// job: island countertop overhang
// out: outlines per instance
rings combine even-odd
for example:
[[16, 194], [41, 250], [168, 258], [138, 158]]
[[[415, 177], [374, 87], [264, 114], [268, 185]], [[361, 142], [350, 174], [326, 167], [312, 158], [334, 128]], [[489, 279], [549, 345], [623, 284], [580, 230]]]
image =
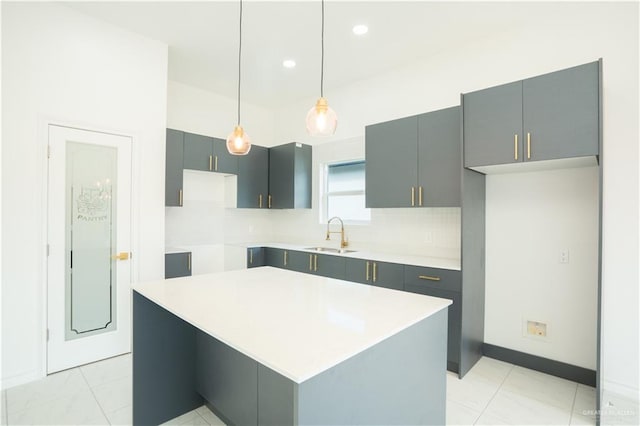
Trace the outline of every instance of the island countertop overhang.
[[420, 295], [268, 267], [133, 284], [135, 291], [180, 318], [213, 337], [297, 383], [301, 383], [434, 314], [451, 304], [450, 300]]

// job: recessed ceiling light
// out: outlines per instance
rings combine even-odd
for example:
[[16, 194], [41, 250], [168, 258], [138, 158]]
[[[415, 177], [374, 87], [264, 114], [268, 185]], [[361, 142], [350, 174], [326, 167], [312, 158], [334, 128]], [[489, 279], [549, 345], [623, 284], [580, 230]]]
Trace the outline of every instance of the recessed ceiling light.
[[354, 34], [359, 35], [363, 35], [367, 33], [368, 32], [368, 28], [366, 25], [358, 24], [360, 25], [355, 25], [352, 30]]
[[286, 60], [284, 60], [282, 64], [284, 68], [293, 68], [296, 66], [296, 62], [294, 60], [288, 59]]

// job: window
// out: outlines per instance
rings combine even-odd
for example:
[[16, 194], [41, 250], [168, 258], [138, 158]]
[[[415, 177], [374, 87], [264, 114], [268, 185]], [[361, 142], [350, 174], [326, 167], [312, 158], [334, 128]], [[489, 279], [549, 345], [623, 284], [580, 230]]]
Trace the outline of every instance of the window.
[[370, 221], [370, 209], [365, 208], [365, 162], [362, 160], [331, 164], [325, 166], [323, 195], [323, 205], [321, 222], [326, 222], [330, 217], [339, 216], [343, 221], [353, 223]]

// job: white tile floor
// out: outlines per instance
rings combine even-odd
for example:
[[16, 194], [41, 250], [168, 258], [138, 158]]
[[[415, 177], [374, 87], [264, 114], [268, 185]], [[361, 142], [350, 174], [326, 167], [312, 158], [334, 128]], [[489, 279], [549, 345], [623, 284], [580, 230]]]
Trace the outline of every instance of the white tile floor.
[[[447, 424], [452, 425], [585, 425], [596, 424], [593, 415], [589, 415], [595, 408], [595, 389], [590, 387], [488, 358], [482, 358], [463, 380], [459, 380], [453, 373], [447, 373]], [[2, 425], [130, 425], [132, 397], [131, 380], [131, 355], [125, 355], [55, 374], [36, 382], [12, 388], [2, 392]], [[167, 422], [172, 425], [223, 425], [222, 421], [204, 406]]]

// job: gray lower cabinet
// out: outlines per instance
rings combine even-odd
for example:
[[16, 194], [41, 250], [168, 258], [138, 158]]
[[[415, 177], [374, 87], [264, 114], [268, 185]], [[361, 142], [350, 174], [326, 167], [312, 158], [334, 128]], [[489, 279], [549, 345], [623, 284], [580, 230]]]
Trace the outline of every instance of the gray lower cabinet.
[[233, 424], [244, 425], [256, 425], [258, 417], [258, 363], [252, 359], [203, 332], [198, 330], [196, 338], [196, 369], [198, 373], [196, 377], [196, 391], [212, 405], [217, 413], [228, 425], [233, 418]]
[[311, 146], [294, 142], [274, 147], [269, 149], [269, 193], [267, 202], [268, 208], [282, 209], [301, 208], [311, 208], [311, 198], [312, 190], [311, 181], [312, 151]]
[[193, 170], [210, 171], [223, 173], [238, 174], [238, 157], [228, 153], [225, 141], [221, 139], [185, 132], [184, 147], [184, 168]]
[[268, 247], [264, 247], [264, 262], [265, 266], [269, 266], [281, 268], [284, 268], [287, 258], [286, 250], [276, 248]]
[[366, 184], [366, 206], [370, 208], [411, 207], [460, 207], [461, 181], [460, 175], [461, 157], [460, 109], [458, 106], [368, 126], [365, 130]]
[[345, 279], [345, 270], [346, 260], [344, 257], [338, 256], [318, 254], [308, 253], [309, 259], [310, 273], [321, 276], [338, 279]]
[[582, 65], [516, 82], [468, 93], [462, 96], [464, 147], [464, 165], [471, 168], [485, 166], [576, 157], [597, 156], [599, 152], [600, 61]]
[[184, 138], [184, 132], [172, 129], [166, 129], [166, 152], [165, 175], [165, 206], [182, 206], [183, 194], [183, 160]]
[[251, 149], [247, 155], [238, 157], [237, 196], [237, 208], [267, 208], [268, 201], [269, 155], [269, 149], [261, 146], [252, 145]]
[[404, 285], [404, 265], [392, 263], [360, 259], [346, 258], [346, 269], [345, 280], [398, 290], [402, 290]]
[[192, 276], [191, 269], [191, 252], [180, 252], [178, 253], [169, 253], [165, 254], [165, 279], [181, 277], [188, 276]]
[[247, 268], [251, 268], [256, 267], [265, 266], [265, 248], [259, 247], [252, 247], [247, 249]]

